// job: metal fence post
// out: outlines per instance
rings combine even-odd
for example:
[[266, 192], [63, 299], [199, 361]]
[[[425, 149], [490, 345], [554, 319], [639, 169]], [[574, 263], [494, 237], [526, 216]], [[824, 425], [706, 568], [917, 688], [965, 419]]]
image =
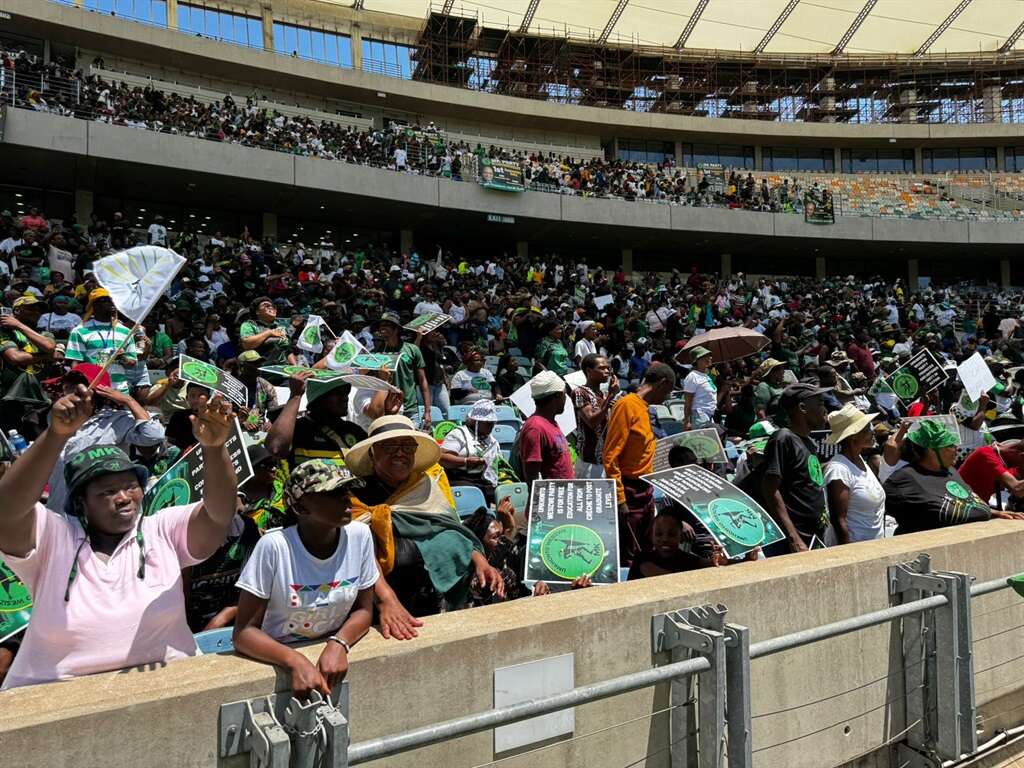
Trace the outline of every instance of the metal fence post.
[[728, 758], [728, 768], [749, 768], [753, 765], [752, 748], [752, 708], [749, 630], [745, 627], [726, 623], [725, 627], [726, 647], [726, 663]]
[[896, 746], [901, 761], [912, 767], [932, 765], [934, 760], [955, 760], [976, 750], [975, 714], [970, 593], [970, 578], [967, 574], [931, 571], [930, 557], [923, 553], [915, 561], [891, 566], [888, 573], [891, 602], [896, 605], [938, 595], [948, 598], [945, 604], [923, 613], [903, 618], [901, 639], [903, 652], [907, 731], [904, 742]]

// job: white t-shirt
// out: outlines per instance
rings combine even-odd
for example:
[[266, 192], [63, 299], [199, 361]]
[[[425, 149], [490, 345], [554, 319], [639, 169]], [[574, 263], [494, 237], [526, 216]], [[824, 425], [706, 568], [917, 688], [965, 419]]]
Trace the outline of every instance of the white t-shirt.
[[243, 569], [237, 587], [268, 601], [262, 625], [263, 632], [282, 642], [295, 642], [322, 637], [339, 629], [350, 613], [359, 591], [373, 586], [379, 577], [370, 530], [364, 523], [352, 522], [341, 529], [335, 554], [326, 560], [315, 559], [302, 544], [296, 526], [269, 532], [260, 539]]
[[576, 342], [574, 350], [575, 357], [581, 359], [589, 354], [597, 353], [596, 343], [594, 341], [584, 338], [582, 338]]
[[47, 331], [61, 333], [70, 331], [82, 322], [81, 316], [68, 312], [63, 315], [52, 313], [46, 313], [41, 315], [36, 328], [41, 331]]
[[489, 392], [494, 381], [494, 376], [487, 368], [482, 368], [479, 372], [474, 372], [464, 369], [457, 372], [453, 375], [450, 386], [452, 390], [459, 389], [486, 393]]
[[421, 301], [414, 307], [414, 315], [417, 316], [428, 313], [443, 314], [441, 306], [435, 302]]
[[166, 245], [166, 229], [162, 224], [153, 223], [148, 228], [150, 244], [163, 246]]
[[371, 403], [377, 392], [373, 390], [363, 388], [353, 387], [350, 395], [349, 418], [351, 420], [366, 431], [369, 431], [369, 426], [373, 419], [364, 413], [365, 408]]
[[686, 376], [683, 386], [684, 393], [693, 394], [692, 413], [700, 415], [699, 421], [711, 421], [717, 409], [717, 390], [709, 375], [694, 369]]
[[833, 481], [840, 482], [849, 489], [849, 500], [846, 520], [851, 542], [879, 539], [884, 537], [885, 494], [880, 482], [869, 468], [860, 469], [842, 454], [837, 454], [826, 464], [824, 473], [826, 486]]

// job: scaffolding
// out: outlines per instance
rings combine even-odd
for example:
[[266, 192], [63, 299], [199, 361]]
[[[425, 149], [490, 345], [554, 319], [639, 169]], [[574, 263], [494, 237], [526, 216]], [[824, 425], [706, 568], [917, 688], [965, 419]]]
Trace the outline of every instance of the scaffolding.
[[463, 12], [459, 16], [434, 5], [421, 31], [413, 58], [415, 80], [486, 92], [561, 103], [659, 113], [775, 121], [873, 123], [939, 123], [1024, 122], [1024, 54], [1013, 52], [949, 53], [916, 55], [878, 54], [772, 54], [730, 51], [690, 50], [617, 42], [600, 43], [598, 33], [587, 36], [556, 31], [531, 32], [482, 24], [477, 16]]

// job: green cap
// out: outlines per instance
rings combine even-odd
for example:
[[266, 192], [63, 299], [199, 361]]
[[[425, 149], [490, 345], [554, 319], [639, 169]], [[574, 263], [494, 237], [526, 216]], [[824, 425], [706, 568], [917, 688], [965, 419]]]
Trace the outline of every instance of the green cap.
[[145, 488], [149, 475], [147, 469], [141, 465], [134, 463], [122, 449], [113, 445], [97, 445], [76, 453], [69, 457], [64, 466], [64, 478], [67, 489], [67, 498], [64, 511], [68, 514], [73, 514], [75, 496], [92, 480], [105, 475], [131, 471], [135, 473], [141, 486]]
[[691, 361], [695, 361], [705, 356], [711, 355], [712, 353], [709, 349], [698, 345], [689, 349]]
[[338, 378], [323, 380], [315, 377], [307, 380], [306, 385], [306, 391], [307, 405], [311, 405], [317, 400], [335, 389], [348, 384], [340, 377], [340, 373]]
[[237, 361], [248, 363], [259, 363], [263, 358], [256, 349], [252, 349], [241, 352], [237, 357]]
[[311, 493], [329, 493], [347, 485], [357, 488], [363, 487], [364, 483], [347, 469], [334, 463], [320, 459], [314, 459], [302, 463], [292, 471], [283, 491], [284, 501], [288, 507], [292, 507], [303, 495]]
[[915, 430], [908, 435], [907, 439], [919, 447], [930, 449], [938, 449], [959, 445], [959, 436], [950, 430], [941, 422], [928, 420], [924, 422]]

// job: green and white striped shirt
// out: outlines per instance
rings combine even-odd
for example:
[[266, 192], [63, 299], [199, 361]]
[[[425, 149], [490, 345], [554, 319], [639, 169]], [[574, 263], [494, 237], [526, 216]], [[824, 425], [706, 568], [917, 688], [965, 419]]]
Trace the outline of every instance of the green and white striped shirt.
[[[137, 361], [138, 350], [134, 341], [125, 339], [130, 335], [131, 327], [118, 322], [115, 326], [94, 320], [88, 320], [72, 330], [68, 339], [65, 356], [67, 360], [91, 363], [102, 366], [123, 342], [124, 346], [119, 358], [128, 361]], [[128, 378], [121, 364], [113, 363], [108, 368], [113, 386], [120, 391], [130, 395]]]

